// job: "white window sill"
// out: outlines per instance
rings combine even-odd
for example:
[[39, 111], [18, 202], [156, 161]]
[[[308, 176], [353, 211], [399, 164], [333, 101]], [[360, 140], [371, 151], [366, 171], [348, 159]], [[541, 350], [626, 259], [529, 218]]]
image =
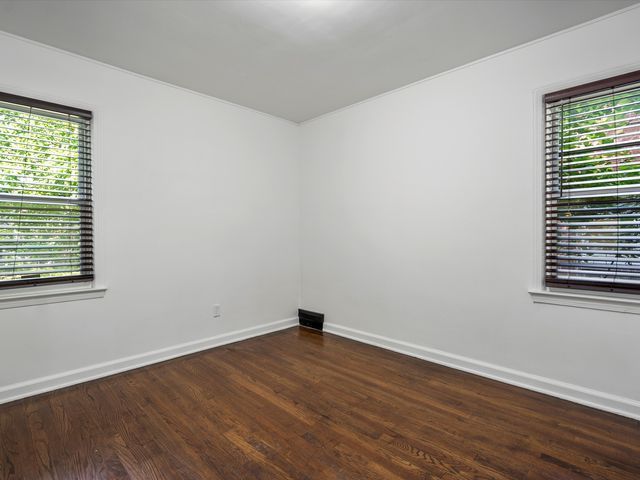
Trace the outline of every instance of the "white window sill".
[[628, 313], [640, 314], [640, 296], [638, 299], [634, 298], [619, 296], [595, 295], [584, 293], [577, 293], [563, 292], [540, 289], [531, 289], [529, 291], [534, 303], [538, 303], [601, 310]]
[[0, 292], [0, 309], [5, 309], [30, 306], [57, 303], [100, 298], [104, 297], [107, 289], [103, 287], [82, 286], [84, 287], [76, 287], [36, 290], [32, 290], [28, 287], [22, 291], [15, 290], [10, 292]]

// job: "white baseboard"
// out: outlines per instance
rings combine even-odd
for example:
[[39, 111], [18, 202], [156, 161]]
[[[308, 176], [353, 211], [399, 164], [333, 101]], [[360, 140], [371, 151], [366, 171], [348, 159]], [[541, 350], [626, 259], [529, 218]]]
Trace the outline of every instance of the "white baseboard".
[[94, 365], [39, 378], [6, 386], [0, 388], [0, 404], [39, 394], [141, 367], [219, 346], [262, 335], [294, 326], [298, 324], [298, 318], [290, 318], [260, 325], [190, 342], [180, 344], [148, 352]]
[[524, 372], [450, 353], [370, 333], [331, 323], [324, 323], [324, 330], [330, 333], [418, 358], [477, 375], [556, 397], [605, 411], [640, 420], [640, 401], [603, 392]]
[[[535, 391], [627, 417], [640, 420], [640, 402], [635, 400], [500, 366], [450, 353], [362, 331], [331, 323], [325, 323], [324, 330], [330, 333], [404, 354], [527, 389]], [[298, 324], [298, 318], [289, 318], [186, 343], [61, 373], [0, 387], [0, 404], [8, 402], [149, 365], [189, 354], [292, 327]]]

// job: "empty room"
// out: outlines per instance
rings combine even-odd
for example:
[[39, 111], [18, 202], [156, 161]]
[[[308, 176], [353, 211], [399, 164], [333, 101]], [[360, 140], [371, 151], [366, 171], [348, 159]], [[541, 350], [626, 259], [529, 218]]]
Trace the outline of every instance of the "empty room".
[[0, 480], [481, 480], [640, 480], [640, 2], [636, 0], [0, 0]]

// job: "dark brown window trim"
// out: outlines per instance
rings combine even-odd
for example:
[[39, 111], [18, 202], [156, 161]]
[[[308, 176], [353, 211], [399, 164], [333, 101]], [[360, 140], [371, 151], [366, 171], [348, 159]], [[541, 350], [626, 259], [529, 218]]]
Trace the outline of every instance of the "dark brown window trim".
[[0, 289], [10, 288], [31, 287], [54, 284], [77, 283], [82, 283], [91, 282], [95, 279], [93, 274], [89, 274], [85, 275], [81, 275], [58, 277], [51, 277], [32, 279], [14, 280], [1, 282]]
[[[54, 277], [42, 277], [24, 278], [13, 280], [0, 281], [0, 290], [24, 287], [32, 287], [45, 285], [83, 283], [95, 281], [93, 257], [93, 213], [91, 195], [91, 157], [90, 138], [91, 121], [93, 116], [91, 111], [8, 93], [0, 92], [0, 101], [14, 105], [17, 110], [21, 107], [32, 108], [45, 111], [53, 114], [65, 116], [64, 120], [80, 124], [80, 128], [83, 132], [79, 141], [82, 145], [79, 150], [78, 169], [85, 185], [79, 190], [82, 194], [82, 198], [68, 201], [77, 205], [81, 208], [79, 220], [81, 245], [80, 250], [81, 260], [79, 273], [74, 275], [62, 275]], [[14, 106], [7, 106], [9, 110]]]
[[558, 280], [553, 278], [551, 279], [545, 279], [545, 286], [547, 287], [568, 290], [589, 291], [615, 293], [626, 294], [636, 294], [640, 293], [640, 286], [628, 285], [611, 286], [610, 284], [577, 280]]
[[635, 71], [608, 78], [561, 90], [544, 95], [544, 102], [549, 103], [584, 95], [596, 92], [610, 88], [618, 87], [631, 83], [640, 82], [640, 70]]
[[[558, 221], [556, 209], [548, 203], [553, 199], [549, 195], [550, 185], [560, 182], [558, 178], [562, 169], [554, 162], [561, 161], [562, 153], [557, 147], [557, 140], [548, 137], [549, 133], [549, 117], [545, 122], [546, 141], [547, 148], [545, 156], [545, 180], [547, 184], [545, 191], [545, 243], [547, 250], [545, 250], [545, 272], [544, 285], [549, 288], [567, 291], [585, 291], [640, 295], [640, 285], [632, 283], [618, 283], [614, 281], [567, 278], [560, 278], [555, 274], [548, 275], [548, 271], [557, 272], [557, 246], [554, 240], [554, 230], [549, 230], [553, 223]], [[561, 90], [544, 95], [544, 102], [547, 108], [565, 108], [560, 105], [574, 101], [581, 101], [591, 97], [596, 98], [610, 96], [615, 90], [630, 86], [635, 90], [640, 82], [640, 70]], [[604, 144], [597, 147], [580, 149], [581, 154], [590, 154], [596, 152], [606, 151], [608, 147]], [[617, 202], [626, 203], [632, 200], [616, 198], [603, 201], [595, 198], [592, 203], [597, 204], [603, 203], [607, 205]], [[620, 144], [615, 144], [615, 148], [626, 147], [638, 147], [639, 141], [633, 141]], [[571, 206], [565, 201], [564, 206]], [[554, 128], [561, 128], [555, 124]], [[551, 135], [555, 134], [552, 128]]]
[[36, 108], [79, 117], [84, 119], [91, 120], [92, 118], [92, 112], [90, 111], [45, 101], [30, 98], [12, 94], [0, 92], [0, 101]]

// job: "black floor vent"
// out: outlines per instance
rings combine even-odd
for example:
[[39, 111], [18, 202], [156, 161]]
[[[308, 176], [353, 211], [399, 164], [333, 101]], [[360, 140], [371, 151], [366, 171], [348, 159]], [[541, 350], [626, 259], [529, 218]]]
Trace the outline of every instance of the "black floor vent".
[[299, 321], [300, 325], [306, 327], [321, 331], [323, 330], [324, 314], [301, 309], [299, 309], [298, 312]]

